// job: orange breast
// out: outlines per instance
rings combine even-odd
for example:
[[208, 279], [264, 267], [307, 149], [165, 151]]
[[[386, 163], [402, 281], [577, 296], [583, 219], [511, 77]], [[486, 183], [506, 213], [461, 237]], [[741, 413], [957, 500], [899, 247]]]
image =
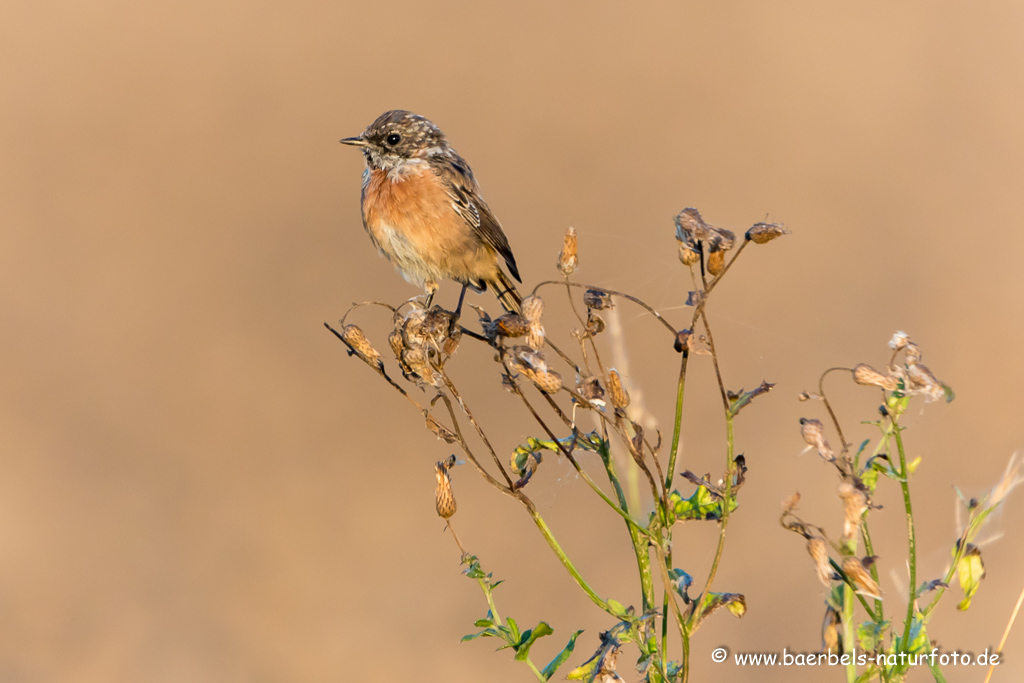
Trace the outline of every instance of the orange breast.
[[494, 252], [486, 247], [454, 207], [440, 180], [426, 165], [409, 167], [401, 174], [391, 178], [385, 171], [371, 169], [363, 191], [362, 206], [365, 227], [379, 250], [412, 280], [451, 278], [463, 280], [492, 274], [496, 264]]

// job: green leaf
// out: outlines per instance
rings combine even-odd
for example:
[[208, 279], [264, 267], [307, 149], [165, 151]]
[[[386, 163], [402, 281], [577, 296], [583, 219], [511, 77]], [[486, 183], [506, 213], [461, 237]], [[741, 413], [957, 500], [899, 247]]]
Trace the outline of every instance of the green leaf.
[[746, 613], [745, 595], [736, 593], [715, 593], [713, 592], [706, 595], [704, 599], [704, 608], [701, 615], [701, 621], [722, 606], [727, 606], [730, 612], [738, 618], [742, 618]]
[[501, 637], [500, 632], [493, 628], [489, 628], [477, 633], [464, 636], [460, 639], [460, 642], [467, 642], [482, 637]]
[[486, 619], [480, 619], [475, 622], [473, 626], [480, 628], [486, 628], [494, 626], [492, 619], [488, 618]]
[[683, 599], [684, 603], [688, 604], [692, 601], [687, 592], [688, 588], [692, 585], [693, 581], [692, 577], [687, 573], [681, 569], [673, 568], [668, 571], [672, 587]]
[[972, 544], [967, 544], [966, 549], [957, 565], [957, 576], [965, 595], [964, 600], [959, 603], [958, 609], [964, 611], [968, 609], [971, 603], [971, 599], [979, 588], [981, 579], [985, 577], [985, 572], [980, 549]]
[[867, 652], [877, 652], [881, 651], [886, 630], [889, 628], [890, 622], [887, 620], [880, 623], [869, 621], [864, 622], [857, 627], [857, 637], [860, 647]]
[[919, 456], [907, 464], [908, 475], [912, 475], [916, 470], [923, 459]]
[[510, 631], [512, 637], [512, 641], [518, 643], [521, 637], [519, 629], [515, 619], [511, 617], [507, 617], [506, 622]]
[[547, 623], [542, 621], [534, 628], [523, 633], [518, 645], [516, 647], [516, 652], [515, 659], [519, 661], [525, 661], [528, 657], [530, 649], [536, 640], [542, 637], [553, 634], [553, 630]]
[[944, 392], [946, 402], [948, 403], [952, 402], [955, 398], [955, 393], [952, 388], [945, 384], [940, 382]]
[[549, 680], [555, 672], [571, 655], [574, 650], [576, 641], [579, 636], [584, 630], [577, 630], [571, 637], [567, 645], [541, 670], [541, 674], [545, 681]]
[[[698, 486], [691, 498], [684, 498], [676, 491], [672, 491], [676, 501], [672, 511], [677, 520], [720, 520], [723, 515], [722, 499], [715, 497], [706, 486]], [[730, 512], [736, 509], [737, 505], [734, 498], [730, 502]]]
[[613, 599], [609, 599], [607, 602], [609, 607], [616, 616], [625, 619], [631, 616], [627, 608], [617, 601]]

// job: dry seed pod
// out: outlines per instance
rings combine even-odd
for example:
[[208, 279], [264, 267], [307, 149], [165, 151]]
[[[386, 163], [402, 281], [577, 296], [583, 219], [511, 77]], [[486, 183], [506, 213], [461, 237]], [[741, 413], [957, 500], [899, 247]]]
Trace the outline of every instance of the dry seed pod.
[[840, 629], [839, 628], [842, 623], [841, 615], [830, 606], [827, 608], [823, 623], [822, 633], [823, 647], [824, 651], [838, 654], [842, 654], [842, 645]]
[[707, 270], [711, 275], [716, 276], [723, 272], [725, 264], [725, 252], [721, 248], [710, 251], [707, 262]]
[[616, 369], [612, 368], [609, 372], [609, 391], [612, 401], [614, 407], [620, 409], [625, 409], [630, 404], [630, 398], [628, 393], [623, 386], [619, 374]]
[[440, 386], [442, 382], [441, 377], [435, 371], [428, 361], [426, 352], [421, 348], [410, 348], [403, 352], [403, 357], [402, 359], [413, 375], [421, 380], [421, 381], [434, 386]]
[[549, 394], [553, 394], [559, 391], [562, 386], [562, 381], [561, 377], [557, 372], [551, 371], [536, 372], [531, 378], [528, 373], [524, 373], [543, 391]]
[[700, 253], [688, 244], [680, 241], [678, 244], [678, 256], [680, 261], [683, 265], [690, 266], [697, 264], [700, 259]]
[[359, 358], [375, 369], [379, 371], [383, 369], [383, 364], [381, 356], [371, 345], [359, 327], [353, 324], [348, 324], [342, 329], [341, 336], [344, 341]]
[[402, 359], [402, 354], [405, 348], [404, 340], [401, 331], [396, 328], [389, 334], [388, 341], [391, 348], [397, 360], [401, 363]]
[[605, 291], [593, 289], [587, 289], [584, 294], [583, 299], [585, 305], [592, 310], [606, 310], [614, 307], [614, 301], [612, 295]]
[[931, 401], [939, 400], [945, 396], [945, 390], [941, 383], [928, 367], [920, 363], [916, 363], [907, 365], [907, 375], [912, 385], [915, 390], [925, 394]]
[[529, 322], [539, 322], [542, 316], [544, 307], [543, 300], [537, 296], [528, 296], [522, 302], [522, 316]]
[[455, 460], [454, 456], [452, 456], [443, 461], [438, 461], [435, 466], [435, 472], [437, 481], [436, 494], [436, 510], [439, 516], [445, 520], [449, 519], [455, 514], [457, 507], [455, 499], [452, 491], [450, 477], [448, 471], [454, 464]]
[[820, 457], [827, 461], [831, 462], [835, 460], [834, 453], [827, 442], [824, 437], [822, 424], [818, 419], [801, 418], [800, 423], [802, 426], [801, 432], [805, 442], [814, 447], [815, 447]]
[[873, 562], [875, 558], [869, 558], [867, 563], [856, 557], [847, 557], [843, 562], [842, 566], [843, 570], [856, 585], [858, 592], [874, 598], [881, 598], [881, 592], [879, 587], [870, 574], [867, 569]]
[[526, 337], [526, 344], [536, 351], [538, 351], [544, 346], [544, 337], [545, 333], [544, 328], [539, 322], [532, 322], [529, 325]]
[[867, 508], [867, 497], [864, 491], [849, 482], [842, 482], [838, 488], [838, 494], [844, 503], [844, 521], [843, 542], [847, 543], [856, 537], [860, 524], [862, 515]]
[[813, 536], [808, 539], [807, 548], [808, 552], [814, 561], [816, 572], [820, 582], [827, 587], [831, 588], [831, 583], [834, 577], [834, 572], [830, 564], [828, 550], [825, 540], [817, 536]]
[[693, 290], [688, 292], [688, 296], [685, 305], [688, 306], [698, 306], [704, 299], [705, 294], [704, 290]]
[[780, 224], [763, 222], [758, 222], [747, 231], [745, 236], [747, 240], [759, 244], [764, 244], [774, 239], [792, 233]]
[[577, 239], [576, 232], [574, 227], [570, 227], [567, 232], [564, 238], [564, 243], [557, 262], [558, 269], [563, 275], [567, 277], [573, 274], [576, 269], [578, 263], [577, 252]]
[[428, 415], [426, 418], [426, 427], [440, 439], [450, 444], [457, 442], [457, 435], [439, 423], [432, 416]]
[[858, 364], [853, 370], [853, 378], [856, 383], [860, 385], [879, 387], [887, 391], [894, 391], [897, 387], [896, 379], [890, 376], [884, 375], [868, 365], [864, 364]]
[[783, 514], [787, 515], [793, 512], [796, 508], [800, 500], [801, 496], [800, 492], [796, 492], [783, 501], [782, 505], [783, 509]]

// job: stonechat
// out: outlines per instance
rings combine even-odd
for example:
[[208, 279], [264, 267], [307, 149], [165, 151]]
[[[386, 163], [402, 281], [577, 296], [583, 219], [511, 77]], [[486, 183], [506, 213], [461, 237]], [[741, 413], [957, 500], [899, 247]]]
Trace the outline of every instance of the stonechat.
[[490, 287], [505, 310], [519, 312], [522, 299], [514, 285], [499, 263], [500, 256], [515, 281], [521, 282], [514, 256], [502, 228], [483, 198], [471, 168], [449, 144], [441, 130], [427, 118], [402, 110], [392, 110], [381, 115], [359, 136], [342, 139], [341, 143], [362, 148], [366, 165], [362, 182], [361, 207], [364, 227], [377, 250], [393, 264], [409, 282], [423, 286], [428, 295], [428, 306], [442, 279], [448, 278], [463, 285], [458, 311], [468, 286], [479, 293]]

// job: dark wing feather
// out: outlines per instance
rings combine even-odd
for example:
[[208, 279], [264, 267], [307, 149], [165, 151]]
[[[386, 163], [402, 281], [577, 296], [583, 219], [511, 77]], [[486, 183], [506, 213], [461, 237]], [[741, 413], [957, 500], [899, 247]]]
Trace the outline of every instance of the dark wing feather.
[[478, 236], [504, 258], [510, 273], [519, 283], [521, 280], [515, 260], [506, 236], [497, 220], [480, 194], [479, 187], [468, 164], [450, 149], [449, 154], [431, 159], [433, 168], [442, 180], [455, 208]]

